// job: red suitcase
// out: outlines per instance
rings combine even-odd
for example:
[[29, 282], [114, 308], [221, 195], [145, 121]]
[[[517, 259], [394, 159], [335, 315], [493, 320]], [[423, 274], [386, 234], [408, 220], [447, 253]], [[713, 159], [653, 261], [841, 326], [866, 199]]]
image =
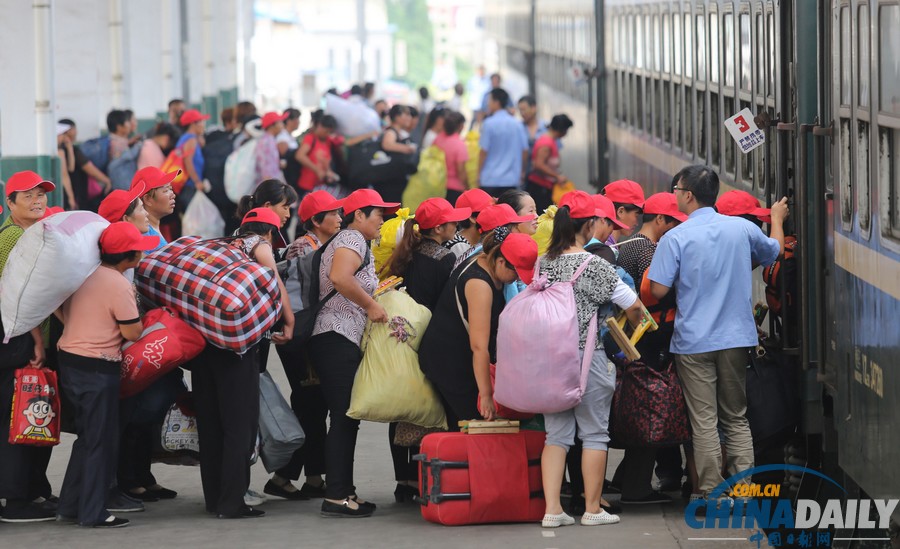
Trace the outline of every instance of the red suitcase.
[[486, 434], [436, 433], [427, 435], [422, 441], [421, 452], [413, 458], [420, 463], [419, 489], [422, 515], [428, 521], [445, 525], [516, 522], [539, 522], [544, 515], [545, 503], [543, 498], [540, 460], [546, 433], [535, 431], [522, 431], [514, 434]]

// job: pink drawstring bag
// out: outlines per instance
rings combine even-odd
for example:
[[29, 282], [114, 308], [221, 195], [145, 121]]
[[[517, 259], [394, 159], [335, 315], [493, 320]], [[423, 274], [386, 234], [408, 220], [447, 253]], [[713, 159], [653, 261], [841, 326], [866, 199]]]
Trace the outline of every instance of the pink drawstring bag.
[[590, 256], [579, 266], [570, 281], [549, 283], [546, 276], [540, 274], [540, 259], [536, 267], [534, 280], [530, 285], [507, 304], [500, 316], [497, 338], [496, 384], [493, 396], [498, 403], [518, 411], [533, 413], [555, 413], [574, 408], [579, 404], [584, 394], [597, 336], [597, 314], [591, 318], [585, 349], [582, 358], [579, 348], [579, 327], [573, 285], [594, 257]]

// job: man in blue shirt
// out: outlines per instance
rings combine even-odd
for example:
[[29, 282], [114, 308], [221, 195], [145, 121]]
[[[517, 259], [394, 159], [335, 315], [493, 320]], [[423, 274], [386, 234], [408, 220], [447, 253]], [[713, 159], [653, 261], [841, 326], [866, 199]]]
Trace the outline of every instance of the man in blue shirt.
[[718, 175], [707, 166], [691, 166], [682, 170], [673, 189], [681, 212], [689, 216], [688, 220], [667, 232], [660, 240], [648, 272], [653, 296], [661, 300], [674, 286], [677, 306], [674, 333], [670, 347], [684, 391], [693, 433], [694, 457], [699, 477], [699, 487], [694, 487], [695, 493], [707, 494], [723, 481], [721, 455], [717, 426], [721, 426], [725, 436], [729, 472], [733, 474], [754, 466], [753, 442], [746, 416], [745, 370], [749, 359], [749, 349], [757, 344], [758, 337], [752, 313], [751, 272], [754, 264], [772, 265], [783, 249], [783, 221], [787, 214], [787, 198], [772, 206], [771, 238], [766, 237], [758, 227], [744, 219], [719, 215], [713, 208], [719, 189]]
[[528, 139], [524, 127], [505, 108], [509, 101], [509, 94], [501, 88], [496, 88], [489, 92], [488, 110], [491, 115], [483, 122], [479, 145], [481, 149], [479, 161], [479, 183], [484, 190], [496, 197], [510, 189], [516, 189], [523, 183], [528, 156]]

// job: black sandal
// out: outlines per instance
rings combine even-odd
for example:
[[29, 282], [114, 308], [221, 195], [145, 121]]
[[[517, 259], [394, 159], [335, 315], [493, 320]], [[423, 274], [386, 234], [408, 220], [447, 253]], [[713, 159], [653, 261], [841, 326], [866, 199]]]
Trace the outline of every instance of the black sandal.
[[349, 506], [350, 499], [352, 498], [348, 497], [339, 504], [326, 500], [323, 501], [320, 514], [322, 517], [335, 518], [362, 518], [371, 516], [374, 510], [359, 503], [358, 509], [354, 509]]
[[270, 479], [264, 487], [264, 493], [273, 496], [296, 501], [305, 500], [309, 500], [310, 498], [303, 494], [300, 490], [288, 491], [283, 485], [279, 485]]

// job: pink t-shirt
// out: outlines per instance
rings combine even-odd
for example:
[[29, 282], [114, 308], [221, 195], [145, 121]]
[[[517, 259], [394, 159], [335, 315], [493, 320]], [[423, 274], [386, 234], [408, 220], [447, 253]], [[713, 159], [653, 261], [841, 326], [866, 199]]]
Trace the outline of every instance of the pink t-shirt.
[[137, 166], [138, 170], [148, 167], [153, 167], [160, 168], [165, 161], [165, 156], [162, 150], [156, 142], [151, 139], [146, 139], [143, 144], [137, 161]]
[[458, 163], [466, 162], [469, 158], [468, 151], [465, 143], [458, 134], [448, 135], [442, 132], [435, 139], [433, 145], [444, 151], [447, 168], [447, 189], [455, 191], [465, 191], [466, 189], [460, 180], [457, 171]]

